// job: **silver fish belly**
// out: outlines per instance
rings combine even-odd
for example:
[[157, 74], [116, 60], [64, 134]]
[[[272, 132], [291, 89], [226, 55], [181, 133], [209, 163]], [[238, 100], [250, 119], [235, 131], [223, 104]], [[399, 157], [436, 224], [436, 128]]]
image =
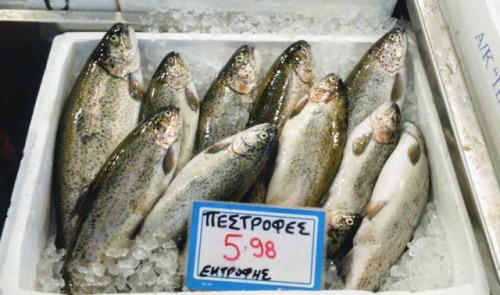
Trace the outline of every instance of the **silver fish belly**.
[[362, 58], [348, 76], [345, 81], [348, 90], [349, 108], [349, 133], [361, 122], [376, 108], [384, 102], [396, 102], [401, 109], [405, 97], [407, 78], [406, 60], [408, 43], [406, 32], [400, 28], [394, 28], [378, 40], [368, 51]]
[[384, 164], [396, 146], [399, 135], [400, 114], [398, 104], [390, 103], [385, 103], [380, 106], [349, 135], [344, 152], [344, 156], [338, 172], [326, 196], [326, 201], [322, 207], [327, 210], [344, 210], [356, 214], [360, 214], [371, 196], [375, 183]]
[[406, 122], [403, 128], [403, 132], [398, 145], [382, 170], [370, 200], [364, 211], [365, 216], [359, 229], [354, 238], [354, 247], [347, 256], [346, 263], [346, 289], [377, 290], [382, 284], [392, 267], [404, 252], [407, 244], [411, 239], [424, 211], [429, 191], [429, 170], [422, 136], [414, 124]]
[[175, 52], [170, 52], [164, 58], [153, 76], [143, 99], [140, 114], [140, 120], [144, 120], [156, 112], [159, 108], [171, 105], [178, 108], [183, 122], [183, 127], [181, 139], [181, 148], [176, 173], [188, 162], [192, 155], [196, 131], [198, 125], [200, 101], [190, 72], [186, 63], [179, 53]]
[[270, 204], [286, 206], [303, 206], [314, 207], [319, 206], [320, 201], [330, 186], [340, 164], [346, 139], [347, 125], [347, 103], [344, 86], [338, 75], [330, 74], [314, 84], [309, 95], [299, 102], [289, 118], [284, 125], [278, 144], [278, 152], [265, 200], [266, 204]]
[[56, 213], [58, 221], [58, 239], [60, 246], [65, 247], [65, 241], [72, 235], [71, 213], [83, 187], [89, 184], [114, 149], [136, 125], [140, 105], [138, 100], [142, 94], [142, 75], [140, 71], [138, 46], [133, 29], [118, 23], [108, 31], [88, 60], [74, 86], [59, 123], [55, 149], [53, 186], [56, 203]]
[[91, 185], [87, 194], [82, 196], [77, 205], [76, 223], [75, 230], [79, 234], [70, 242], [64, 270], [67, 286], [71, 292], [82, 292], [82, 275], [78, 271], [78, 267], [91, 267], [93, 263], [102, 263], [107, 249], [125, 247], [156, 201], [165, 190], [172, 178], [177, 164], [179, 152], [179, 141], [182, 124], [177, 108], [168, 107], [160, 109], [159, 113], [142, 122], [116, 149], [99, 172]]
[[177, 242], [182, 242], [187, 228], [188, 218], [194, 200], [202, 200], [238, 201], [255, 180], [267, 158], [269, 150], [276, 136], [276, 127], [269, 124], [261, 124], [248, 129], [215, 144], [194, 157], [178, 174], [146, 219], [140, 233], [142, 236], [153, 235], [163, 238], [172, 239]]

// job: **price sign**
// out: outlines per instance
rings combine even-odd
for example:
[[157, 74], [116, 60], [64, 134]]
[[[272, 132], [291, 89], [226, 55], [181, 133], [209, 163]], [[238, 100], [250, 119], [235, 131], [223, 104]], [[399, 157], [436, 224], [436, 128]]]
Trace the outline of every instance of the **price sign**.
[[189, 289], [202, 290], [320, 290], [322, 286], [321, 276], [324, 262], [325, 212], [321, 210], [274, 207], [270, 206], [215, 202], [196, 201], [193, 205], [189, 243], [186, 285]]

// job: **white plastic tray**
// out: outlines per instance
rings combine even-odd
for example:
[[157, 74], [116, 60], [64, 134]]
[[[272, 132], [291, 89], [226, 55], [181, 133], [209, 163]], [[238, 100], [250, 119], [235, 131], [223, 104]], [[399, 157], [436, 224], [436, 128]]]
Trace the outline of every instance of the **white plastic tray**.
[[[78, 72], [103, 33], [67, 33], [55, 38], [35, 108], [20, 169], [12, 197], [12, 202], [0, 244], [0, 288], [4, 294], [44, 294], [36, 290], [36, 267], [47, 240], [54, 230], [53, 210], [50, 203], [51, 178], [56, 129], [63, 103], [67, 97]], [[418, 99], [418, 112], [413, 115], [424, 135], [430, 160], [432, 195], [437, 207], [438, 216], [447, 233], [447, 239], [451, 254], [454, 275], [450, 287], [445, 289], [420, 291], [416, 294], [488, 294], [488, 288], [483, 267], [448, 152], [430, 89], [416, 45], [410, 41], [409, 79], [413, 81], [415, 95]], [[261, 35], [248, 35], [138, 34], [147, 79], [164, 55], [173, 49], [183, 52], [189, 63], [195, 79], [200, 78], [197, 74], [196, 65], [203, 52], [210, 52], [215, 66], [222, 66], [236, 47], [244, 43], [256, 45], [264, 59], [278, 56], [287, 46], [301, 37], [292, 38]], [[344, 36], [319, 37], [302, 36], [311, 44], [316, 65], [326, 66], [329, 72], [339, 72], [344, 78], [348, 71], [367, 49], [379, 36], [348, 37]], [[321, 291], [320, 294], [366, 294], [370, 292], [352, 291]], [[208, 82], [203, 82], [198, 91], [203, 95]], [[315, 71], [316, 79], [327, 73]], [[276, 292], [262, 292], [262, 294], [276, 294]], [[263, 70], [267, 71], [268, 63]]]

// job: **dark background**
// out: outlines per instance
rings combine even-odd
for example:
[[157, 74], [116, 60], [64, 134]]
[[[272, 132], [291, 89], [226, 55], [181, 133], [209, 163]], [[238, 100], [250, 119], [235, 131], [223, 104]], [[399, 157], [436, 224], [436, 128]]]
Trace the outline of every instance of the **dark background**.
[[[59, 33], [49, 24], [14, 22], [0, 22], [0, 149], [2, 149], [2, 135], [4, 131], [9, 135], [11, 144], [14, 150], [15, 158], [22, 160], [26, 138], [38, 92], [46, 65], [53, 35]], [[0, 232], [2, 231], [9, 206], [11, 196], [17, 173], [17, 169], [8, 175], [0, 178]], [[393, 15], [394, 17], [409, 20], [404, 0], [399, 0]], [[0, 157], [0, 170], [5, 169], [5, 164]]]

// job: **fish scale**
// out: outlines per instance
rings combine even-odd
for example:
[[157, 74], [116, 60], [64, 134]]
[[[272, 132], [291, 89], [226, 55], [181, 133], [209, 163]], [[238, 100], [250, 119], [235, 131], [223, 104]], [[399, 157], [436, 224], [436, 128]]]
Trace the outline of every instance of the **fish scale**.
[[289, 119], [285, 123], [278, 144], [278, 152], [268, 189], [265, 202], [269, 204], [288, 206], [307, 206], [314, 207], [318, 206], [323, 195], [327, 192], [340, 164], [346, 139], [347, 125], [347, 101], [343, 84], [338, 75], [330, 74], [316, 82], [311, 89], [310, 94], [298, 103]]
[[148, 120], [142, 122], [115, 150], [95, 178], [88, 191], [79, 202], [78, 211], [75, 215], [76, 221], [75, 229], [79, 234], [70, 242], [64, 268], [65, 278], [72, 292], [81, 292], [82, 279], [77, 270], [79, 266], [91, 267], [93, 263], [100, 263], [104, 258], [104, 254], [108, 248], [123, 248], [128, 242], [156, 201], [164, 191], [172, 178], [177, 164], [179, 151], [179, 141], [182, 125], [178, 110], [173, 108], [162, 108], [157, 114]]
[[396, 27], [384, 35], [374, 44], [370, 48], [360, 60], [345, 80], [345, 83], [348, 89], [349, 109], [349, 133], [369, 115], [374, 110], [384, 102], [396, 102], [401, 109], [405, 97], [407, 69], [406, 68], [406, 57], [408, 44], [406, 32], [403, 29]]
[[53, 187], [56, 209], [58, 232], [58, 243], [60, 247], [67, 247], [66, 241], [71, 239], [73, 232], [72, 212], [83, 188], [89, 184], [114, 149], [136, 125], [140, 105], [138, 100], [140, 96], [142, 85], [142, 78], [138, 62], [139, 56], [137, 44], [133, 30], [121, 24], [117, 24], [108, 31], [87, 61], [75, 83], [59, 122], [55, 148]]
[[270, 147], [276, 138], [276, 128], [269, 124], [261, 124], [248, 129], [217, 143], [195, 156], [178, 174], [146, 219], [140, 233], [144, 237], [151, 235], [162, 236], [168, 239], [173, 239], [180, 245], [185, 236], [191, 207], [194, 200], [239, 201], [260, 172], [268, 156]]

